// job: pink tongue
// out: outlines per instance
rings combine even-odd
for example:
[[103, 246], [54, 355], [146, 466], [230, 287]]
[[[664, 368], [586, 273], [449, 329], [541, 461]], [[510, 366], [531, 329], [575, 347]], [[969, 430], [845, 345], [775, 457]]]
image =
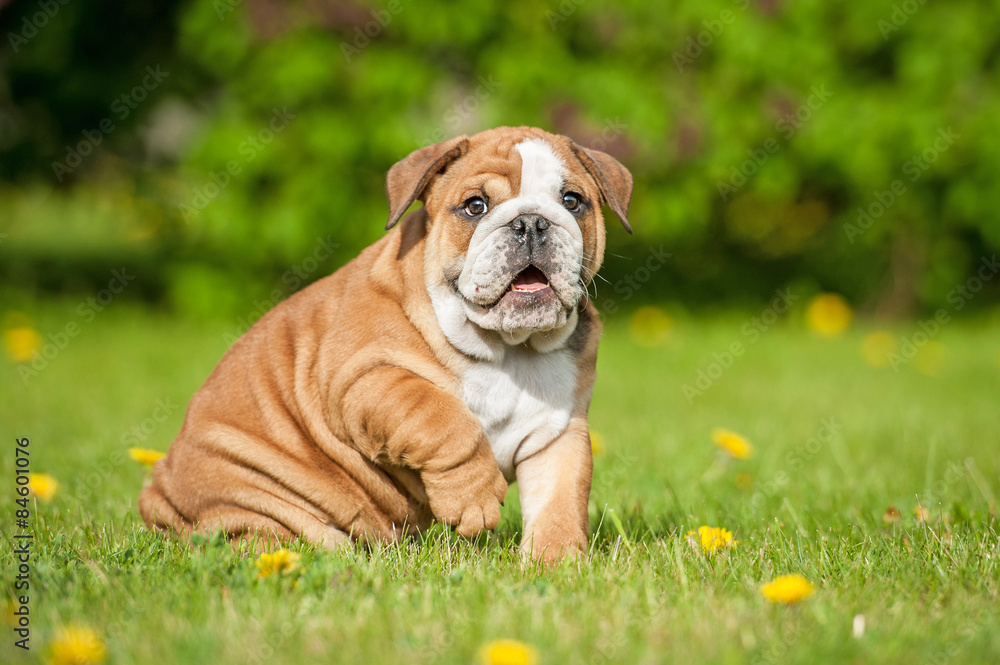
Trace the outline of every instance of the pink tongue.
[[541, 271], [533, 266], [531, 266], [516, 276], [512, 283], [512, 290], [520, 292], [525, 292], [529, 293], [541, 290], [548, 286], [546, 277]]

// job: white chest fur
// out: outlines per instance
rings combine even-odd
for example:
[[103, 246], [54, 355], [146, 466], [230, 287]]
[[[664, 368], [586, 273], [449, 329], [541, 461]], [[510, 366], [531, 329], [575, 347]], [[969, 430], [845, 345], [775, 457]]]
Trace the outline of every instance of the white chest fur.
[[513, 481], [515, 464], [543, 448], [563, 432], [569, 423], [573, 405], [576, 382], [576, 366], [570, 354], [563, 349], [541, 354], [510, 346], [499, 361], [480, 360], [468, 368], [462, 376], [464, 401], [481, 422], [501, 470], [509, 481]]

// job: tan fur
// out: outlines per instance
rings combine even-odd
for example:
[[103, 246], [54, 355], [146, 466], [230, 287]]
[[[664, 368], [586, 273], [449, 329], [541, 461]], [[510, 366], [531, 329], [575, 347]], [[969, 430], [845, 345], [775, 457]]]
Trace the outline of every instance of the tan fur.
[[[165, 458], [155, 464], [152, 484], [140, 494], [139, 510], [148, 525], [186, 535], [222, 528], [233, 540], [255, 534], [281, 541], [298, 536], [330, 548], [353, 540], [394, 540], [440, 519], [468, 537], [496, 526], [507, 487], [480, 423], [461, 399], [461, 373], [474, 361], [449, 344], [438, 324], [427, 289], [447, 281], [448, 272], [468, 247], [471, 231], [453, 212], [454, 207], [483, 187], [496, 202], [518, 194], [521, 163], [514, 145], [527, 137], [544, 138], [570, 168], [574, 187], [594, 201], [613, 199], [624, 220], [632, 185], [617, 174], [597, 174], [579, 156], [581, 149], [567, 139], [532, 128], [502, 128], [424, 148], [393, 167], [388, 179], [391, 227], [415, 199], [426, 204], [330, 277], [323, 278], [270, 311], [231, 347], [190, 403], [184, 425]], [[569, 342], [578, 366], [576, 401], [570, 426], [544, 450], [522, 462], [516, 473], [523, 492], [552, 492], [545, 508], [527, 519], [524, 546], [537, 557], [553, 559], [586, 547], [588, 497], [592, 464], [586, 418], [593, 383], [600, 324], [592, 304], [585, 299], [579, 304], [580, 322]], [[604, 248], [604, 224], [598, 205], [581, 220], [586, 252], [585, 276], [587, 283], [599, 267]]]

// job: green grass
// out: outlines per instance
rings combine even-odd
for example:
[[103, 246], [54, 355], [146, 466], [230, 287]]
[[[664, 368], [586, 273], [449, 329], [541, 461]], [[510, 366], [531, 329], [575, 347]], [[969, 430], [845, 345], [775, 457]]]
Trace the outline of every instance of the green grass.
[[[32, 471], [52, 473], [62, 484], [53, 502], [32, 504], [36, 549], [32, 563], [31, 654], [13, 648], [14, 634], [5, 629], [0, 661], [13, 664], [41, 658], [59, 625], [88, 624], [106, 639], [109, 663], [269, 662], [472, 663], [482, 642], [508, 636], [535, 645], [541, 663], [762, 662], [996, 663], [1000, 657], [1000, 544], [995, 498], [1000, 492], [1000, 342], [994, 325], [953, 322], [937, 336], [946, 351], [938, 377], [924, 376], [912, 362], [896, 371], [867, 366], [859, 351], [864, 325], [835, 340], [820, 339], [799, 328], [799, 311], [766, 332], [700, 397], [689, 403], [680, 390], [734, 341], [745, 341], [740, 314], [693, 320], [682, 316], [663, 346], [643, 349], [630, 339], [625, 313], [612, 317], [601, 349], [591, 422], [606, 444], [596, 463], [591, 509], [591, 557], [550, 570], [521, 566], [515, 552], [521, 522], [513, 488], [497, 533], [470, 544], [437, 527], [419, 541], [372, 551], [320, 552], [296, 543], [304, 567], [298, 579], [257, 579], [254, 559], [212, 539], [192, 547], [146, 532], [137, 517], [136, 499], [147, 472], [122, 454], [130, 444], [165, 449], [181, 425], [184, 407], [224, 350], [233, 322], [191, 323], [117, 303], [95, 318], [26, 386], [13, 363], [0, 363], [5, 397], [0, 404], [4, 592], [14, 587], [14, 438], [30, 436]], [[759, 594], [760, 585], [778, 574], [801, 572], [817, 586], [815, 594], [792, 608], [770, 604]], [[727, 527], [741, 541], [734, 550], [706, 556], [690, 547], [683, 534], [703, 524]], [[745, 434], [757, 448], [751, 460], [724, 462], [708, 436], [719, 425]], [[75, 302], [30, 311], [43, 335], [77, 319]], [[162, 423], [152, 421], [159, 400], [174, 409]], [[865, 634], [854, 638], [851, 625], [856, 615], [865, 615]], [[933, 513], [925, 525], [913, 515], [918, 501]], [[882, 517], [891, 505], [899, 509], [901, 521], [886, 524]], [[145, 441], [132, 440], [127, 432], [145, 423]], [[838, 427], [833, 437], [817, 438], [831, 419]], [[911, 335], [915, 327], [901, 324], [893, 333]]]

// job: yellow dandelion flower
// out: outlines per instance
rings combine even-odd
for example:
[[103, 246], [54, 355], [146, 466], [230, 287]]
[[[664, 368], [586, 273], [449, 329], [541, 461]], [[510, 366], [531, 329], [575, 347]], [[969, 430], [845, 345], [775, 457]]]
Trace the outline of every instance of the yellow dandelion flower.
[[41, 348], [41, 337], [35, 329], [26, 324], [6, 329], [3, 333], [3, 341], [8, 354], [14, 361], [22, 363], [30, 361]]
[[589, 430], [589, 434], [593, 456], [597, 456], [603, 454], [605, 450], [605, 444], [603, 436], [593, 430]]
[[732, 456], [738, 459], [748, 459], [753, 455], [754, 449], [751, 443], [744, 437], [732, 431], [721, 428], [714, 428], [711, 433], [711, 438], [715, 444]]
[[732, 532], [720, 527], [700, 526], [697, 531], [689, 531], [686, 535], [687, 540], [695, 547], [699, 547], [705, 553], [711, 554], [719, 549], [735, 547], [740, 542], [734, 540]]
[[511, 639], [500, 639], [485, 644], [480, 648], [479, 655], [482, 665], [534, 665], [537, 661], [537, 652], [532, 646], [520, 641]]
[[940, 342], [933, 340], [918, 349], [913, 359], [913, 364], [917, 371], [926, 376], [933, 377], [939, 376], [942, 370], [945, 361], [946, 349], [944, 345]]
[[299, 562], [300, 556], [298, 553], [294, 553], [282, 548], [272, 553], [264, 553], [257, 559], [256, 564], [258, 568], [260, 578], [266, 578], [273, 574], [282, 575], [280, 574], [289, 575], [297, 571], [301, 567]]
[[870, 366], [882, 369], [890, 366], [891, 362], [890, 355], [897, 352], [897, 341], [895, 337], [886, 331], [877, 331], [866, 336], [862, 342], [861, 349], [862, 356], [865, 362]]
[[635, 343], [647, 347], [654, 347], [662, 345], [667, 339], [674, 324], [672, 320], [662, 308], [654, 306], [644, 306], [635, 311], [630, 320], [629, 325], [630, 336]]
[[826, 337], [836, 337], [845, 331], [849, 325], [852, 317], [852, 312], [846, 300], [841, 295], [830, 293], [823, 293], [812, 299], [807, 308], [805, 315], [806, 325], [815, 332]]
[[789, 604], [799, 602], [813, 593], [814, 587], [806, 578], [798, 574], [792, 574], [779, 577], [761, 587], [761, 593], [768, 601]]
[[50, 502], [58, 490], [58, 482], [52, 475], [41, 473], [30, 473], [29, 478], [28, 487], [35, 496], [45, 502]]
[[914, 513], [916, 517], [918, 522], [923, 523], [929, 521], [931, 516], [930, 511], [926, 508], [920, 505], [916, 505], [914, 509]]
[[69, 626], [61, 629], [49, 646], [47, 662], [51, 665], [90, 665], [103, 662], [106, 655], [105, 645], [98, 635], [90, 628], [75, 626]]
[[165, 457], [166, 453], [156, 450], [132, 447], [128, 449], [128, 453], [131, 458], [136, 461], [147, 466], [153, 466], [155, 462], [164, 457]]

